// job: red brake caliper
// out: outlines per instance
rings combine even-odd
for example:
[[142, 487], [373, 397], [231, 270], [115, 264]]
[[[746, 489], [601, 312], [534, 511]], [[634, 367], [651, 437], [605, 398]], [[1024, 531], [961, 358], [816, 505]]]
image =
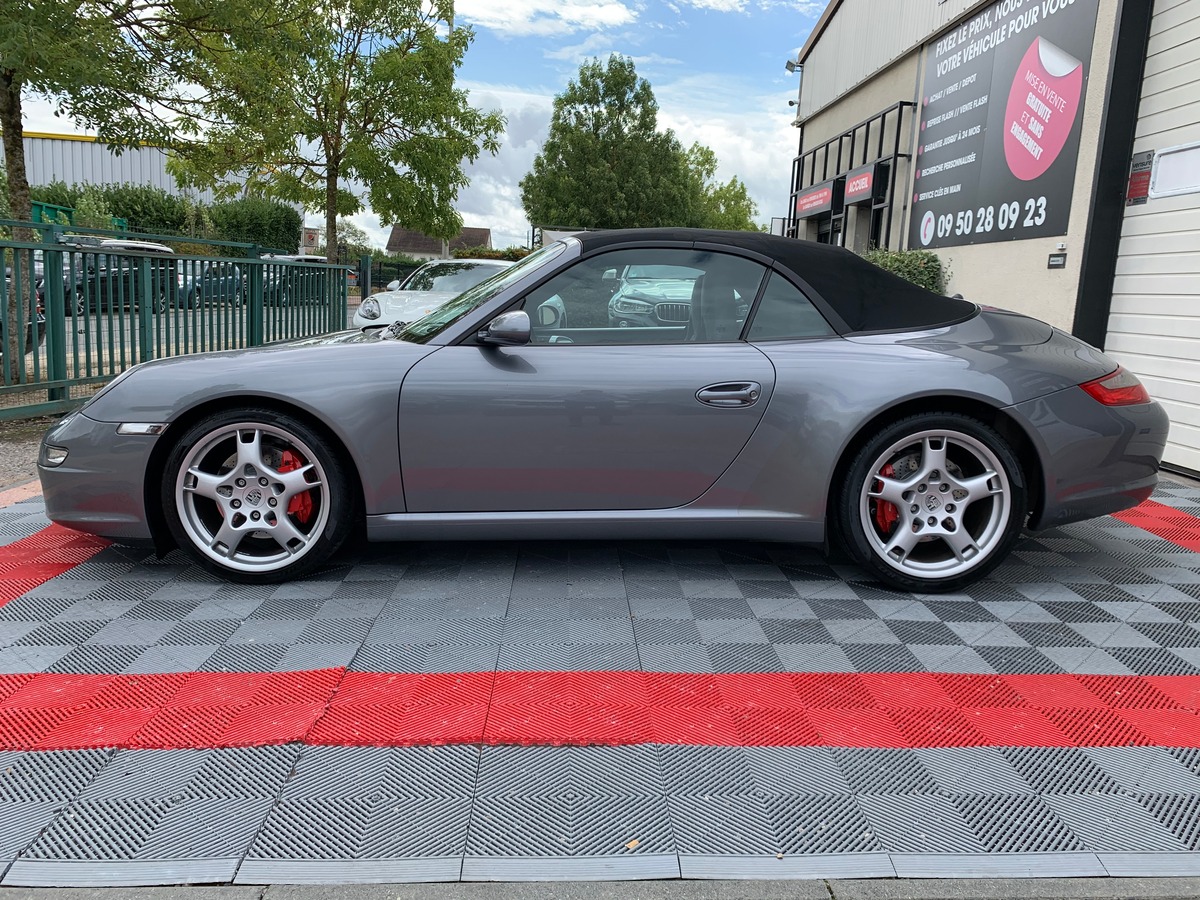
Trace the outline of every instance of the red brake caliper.
[[[889, 534], [899, 520], [899, 512], [896, 506], [890, 502], [882, 500], [875, 500], [875, 521], [880, 530], [885, 534]], [[880, 470], [879, 475], [886, 477], [894, 477], [894, 467], [889, 463]]]
[[[287, 508], [287, 514], [295, 517], [302, 524], [308, 524], [313, 510], [313, 501], [309, 490], [294, 496], [290, 501]], [[283, 451], [281, 462], [278, 469], [281, 474], [299, 469], [304, 465], [302, 458], [290, 449]]]

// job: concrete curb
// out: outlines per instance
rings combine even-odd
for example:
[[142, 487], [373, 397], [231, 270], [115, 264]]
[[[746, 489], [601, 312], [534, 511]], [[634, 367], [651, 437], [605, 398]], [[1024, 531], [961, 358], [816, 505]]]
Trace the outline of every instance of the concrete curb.
[[0, 888], [0, 900], [70, 900], [81, 897], [130, 900], [1032, 900], [1038, 898], [1069, 900], [1187, 900], [1200, 896], [1200, 878], [1067, 878], [1057, 879], [842, 880], [816, 881], [650, 881], [617, 883], [397, 884], [326, 886], [275, 885], [265, 888], [223, 886], [90, 889], [26, 888]]

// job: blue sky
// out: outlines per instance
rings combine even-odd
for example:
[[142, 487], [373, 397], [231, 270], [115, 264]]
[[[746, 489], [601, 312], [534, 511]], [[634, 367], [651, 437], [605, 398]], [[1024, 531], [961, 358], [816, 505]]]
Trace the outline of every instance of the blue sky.
[[[795, 115], [787, 100], [796, 98], [797, 77], [786, 72], [783, 64], [800, 49], [826, 4], [824, 0], [456, 0], [456, 25], [470, 25], [476, 36], [458, 76], [477, 107], [501, 110], [509, 120], [498, 156], [483, 158], [468, 171], [473, 183], [460, 194], [459, 208], [466, 225], [492, 228], [494, 246], [526, 243], [530, 226], [521, 208], [518, 181], [529, 169], [547, 132], [554, 95], [562, 91], [584, 60], [617, 52], [634, 58], [639, 74], [651, 83], [660, 107], [659, 128], [672, 128], [685, 146], [699, 140], [717, 152], [720, 180], [741, 177], [758, 206], [760, 222], [786, 213], [792, 157], [796, 153], [798, 132], [790, 124]], [[27, 97], [25, 129], [32, 131], [80, 131], [54, 116], [48, 104]], [[388, 231], [367, 211], [351, 218], [382, 246]], [[308, 224], [323, 224], [322, 216], [313, 213]]]
[[763, 222], [786, 212], [791, 164], [799, 134], [790, 124], [796, 113], [787, 103], [796, 96], [796, 76], [787, 74], [783, 64], [802, 47], [825, 4], [824, 0], [668, 0], [457, 0], [456, 21], [471, 25], [477, 37], [459, 74], [477, 106], [502, 109], [509, 121], [499, 156], [481, 160], [472, 170], [472, 186], [461, 195], [460, 209], [467, 224], [493, 228], [495, 244], [523, 243], [529, 226], [520, 207], [518, 181], [528, 171], [547, 131], [553, 97], [576, 75], [581, 61], [617, 52], [634, 58], [639, 74], [651, 83], [660, 107], [659, 126], [672, 128], [686, 146], [698, 140], [717, 152], [721, 180], [736, 176], [745, 181]]

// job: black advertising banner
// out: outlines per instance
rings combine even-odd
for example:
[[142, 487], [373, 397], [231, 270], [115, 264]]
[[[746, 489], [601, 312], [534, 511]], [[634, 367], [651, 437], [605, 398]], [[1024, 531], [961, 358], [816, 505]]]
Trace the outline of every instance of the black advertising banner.
[[1067, 232], [1082, 124], [1082, 109], [1088, 78], [1099, 0], [1000, 0], [927, 47], [909, 239], [911, 248], [933, 248], [1061, 235]]
[[844, 183], [844, 178], [840, 177], [808, 188], [804, 192], [797, 196], [795, 207], [795, 218], [803, 219], [827, 213], [838, 215], [842, 212], [842, 187]]
[[875, 203], [882, 197], [883, 189], [887, 184], [886, 170], [880, 162], [873, 162], [850, 171], [845, 177], [844, 201], [847, 206], [862, 203]]

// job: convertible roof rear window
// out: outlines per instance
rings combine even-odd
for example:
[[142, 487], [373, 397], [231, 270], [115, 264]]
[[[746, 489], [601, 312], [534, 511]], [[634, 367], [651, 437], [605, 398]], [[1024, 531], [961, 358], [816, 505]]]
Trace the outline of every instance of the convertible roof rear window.
[[586, 254], [614, 245], [636, 241], [657, 242], [703, 242], [740, 248], [769, 257], [804, 280], [845, 323], [842, 333], [904, 331], [940, 327], [963, 321], [977, 314], [978, 306], [965, 300], [943, 296], [910, 283], [870, 263], [848, 250], [830, 245], [753, 232], [717, 232], [692, 229], [639, 229], [580, 233], [576, 235]]

